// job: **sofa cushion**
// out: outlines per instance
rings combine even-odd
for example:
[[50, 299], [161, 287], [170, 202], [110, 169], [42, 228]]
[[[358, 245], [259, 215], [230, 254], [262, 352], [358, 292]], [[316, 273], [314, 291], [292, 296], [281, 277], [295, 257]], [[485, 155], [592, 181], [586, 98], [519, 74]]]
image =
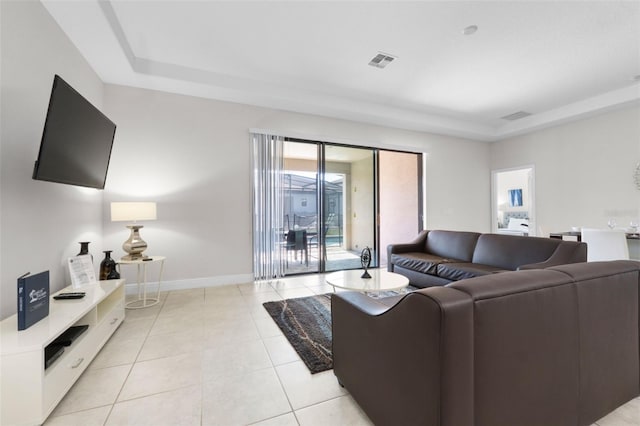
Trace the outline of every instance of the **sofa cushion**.
[[394, 268], [394, 272], [402, 275], [406, 277], [409, 281], [410, 285], [420, 288], [424, 288], [434, 286], [443, 286], [450, 283], [451, 280], [439, 277], [435, 275], [428, 274], [415, 271], [395, 265]]
[[474, 263], [497, 266], [506, 270], [517, 270], [520, 266], [529, 264], [542, 262], [550, 258], [557, 248], [563, 241], [558, 239], [492, 234], [482, 234], [478, 239], [472, 261]]
[[[571, 278], [555, 271], [537, 270], [504, 273], [462, 281], [449, 286], [470, 295], [474, 301], [474, 319], [475, 425], [585, 425], [593, 423], [578, 422], [580, 351], [577, 290]], [[539, 401], [536, 408], [532, 410], [532, 401]]]
[[442, 263], [437, 266], [437, 274], [439, 277], [454, 281], [488, 275], [499, 272], [504, 272], [508, 270], [497, 267], [488, 265], [463, 262], [461, 263], [449, 262], [451, 263]]
[[434, 230], [428, 232], [425, 244], [425, 251], [430, 254], [450, 259], [458, 259], [465, 262], [471, 262], [474, 254], [474, 250], [477, 241], [481, 234], [473, 232], [445, 231], [441, 230]]
[[551, 270], [565, 273], [576, 281], [582, 281], [577, 290], [579, 320], [581, 325], [579, 338], [582, 354], [580, 359], [581, 367], [592, 373], [587, 375], [582, 375], [580, 393], [582, 401], [580, 412], [583, 424], [590, 424], [598, 420], [602, 412], [608, 412], [630, 400], [640, 393], [638, 357], [639, 340], [637, 330], [640, 321], [637, 304], [627, 302], [631, 300], [639, 300], [638, 275], [639, 263], [634, 261], [613, 261], [611, 262], [589, 262], [589, 269], [582, 264], [574, 264], [551, 268]]
[[458, 260], [445, 258], [435, 255], [419, 252], [414, 252], [410, 253], [394, 254], [391, 257], [391, 263], [398, 266], [418, 272], [434, 275], [437, 273], [436, 269], [439, 264], [447, 262], [458, 261]]

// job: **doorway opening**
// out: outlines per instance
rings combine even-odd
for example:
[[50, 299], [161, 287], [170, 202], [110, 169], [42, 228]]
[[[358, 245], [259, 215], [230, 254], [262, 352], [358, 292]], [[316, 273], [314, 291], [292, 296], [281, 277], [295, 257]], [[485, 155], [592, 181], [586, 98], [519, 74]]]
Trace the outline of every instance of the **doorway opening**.
[[497, 170], [492, 171], [492, 232], [497, 233], [518, 235], [535, 236], [541, 233], [535, 220], [535, 170], [533, 165], [516, 168]]

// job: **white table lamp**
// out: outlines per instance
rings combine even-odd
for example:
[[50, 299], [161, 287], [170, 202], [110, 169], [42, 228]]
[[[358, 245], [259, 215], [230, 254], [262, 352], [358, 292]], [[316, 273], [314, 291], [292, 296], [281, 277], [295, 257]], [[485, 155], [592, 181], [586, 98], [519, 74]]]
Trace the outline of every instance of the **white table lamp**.
[[131, 233], [128, 239], [123, 243], [122, 248], [128, 255], [121, 258], [124, 260], [140, 260], [147, 257], [142, 254], [147, 248], [147, 243], [140, 237], [139, 230], [143, 226], [136, 223], [137, 221], [148, 220], [157, 220], [156, 202], [111, 202], [111, 221], [129, 221], [134, 223], [126, 226], [131, 229]]

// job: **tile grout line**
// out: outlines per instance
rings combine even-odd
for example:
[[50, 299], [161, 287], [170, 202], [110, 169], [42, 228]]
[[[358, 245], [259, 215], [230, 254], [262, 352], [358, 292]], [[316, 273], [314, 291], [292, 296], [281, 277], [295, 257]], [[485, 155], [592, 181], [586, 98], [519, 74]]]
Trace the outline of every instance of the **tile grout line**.
[[[300, 425], [299, 421], [295, 415], [295, 411], [292, 404], [289, 396], [284, 385], [275, 365], [272, 357], [268, 350], [263, 338], [261, 335], [261, 341], [264, 348], [269, 358], [272, 365], [272, 368], [276, 376], [282, 390], [287, 400], [287, 402], [291, 410], [290, 412], [293, 414], [297, 424]], [[255, 318], [252, 318], [256, 327], [257, 327], [256, 320]], [[287, 413], [284, 413], [273, 417], [278, 417]], [[269, 419], [263, 419], [262, 422]], [[271, 288], [273, 286], [270, 284]], [[281, 334], [283, 335], [280, 329]]]
[[[126, 384], [135, 365], [138, 361], [138, 358], [149, 336], [151, 330], [155, 324], [160, 313], [164, 307], [164, 305], [169, 294], [159, 303], [161, 305], [157, 312], [154, 316], [151, 324], [145, 335], [142, 343], [140, 346], [132, 364], [116, 396], [114, 401], [109, 410], [109, 412], [103, 424], [103, 426], [107, 424], [115, 406], [118, 402], [118, 400]], [[125, 310], [125, 321], [126, 319], [126, 308]]]

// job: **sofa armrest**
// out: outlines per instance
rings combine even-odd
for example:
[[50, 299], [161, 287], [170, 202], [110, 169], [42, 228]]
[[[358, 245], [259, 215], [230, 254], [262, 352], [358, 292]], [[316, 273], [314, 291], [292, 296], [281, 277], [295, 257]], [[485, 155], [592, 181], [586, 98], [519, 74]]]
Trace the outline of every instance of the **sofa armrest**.
[[393, 265], [391, 262], [391, 258], [392, 254], [406, 253], [415, 252], [425, 252], [426, 241], [429, 231], [425, 230], [418, 235], [416, 239], [408, 243], [392, 244], [387, 245], [387, 268], [389, 272], [393, 272]]
[[424, 252], [426, 240], [429, 232], [428, 230], [424, 230], [412, 241], [408, 243], [395, 244], [391, 244], [387, 246], [387, 250], [389, 254], [405, 253], [410, 252]]
[[384, 425], [407, 424], [424, 424], [444, 426], [464, 426], [473, 424], [473, 305], [470, 295], [454, 289], [440, 287], [427, 289], [407, 294], [390, 308], [361, 294], [345, 292], [332, 295], [332, 320], [334, 373], [375, 424]]
[[576, 242], [569, 241], [560, 243], [552, 255], [546, 261], [537, 263], [522, 265], [518, 267], [518, 270], [543, 269], [554, 266], [562, 265], [566, 264], [586, 262], [587, 254], [587, 244], [580, 242]]

